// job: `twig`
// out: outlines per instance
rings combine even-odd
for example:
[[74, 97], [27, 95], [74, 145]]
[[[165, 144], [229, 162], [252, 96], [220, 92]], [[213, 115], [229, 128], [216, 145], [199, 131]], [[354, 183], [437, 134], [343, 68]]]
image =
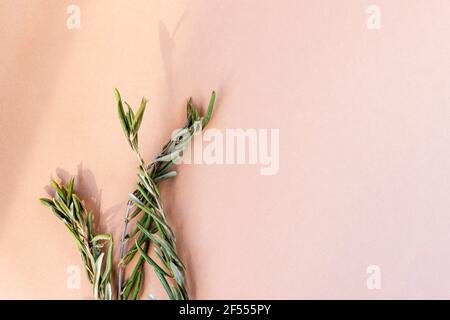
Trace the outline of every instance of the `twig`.
[[[132, 207], [132, 202], [128, 200], [125, 218], [120, 241], [120, 250], [119, 254], [120, 256], [120, 260], [121, 262], [124, 256], [125, 244], [125, 238], [126, 236], [129, 219], [129, 214]], [[119, 263], [118, 282], [118, 295], [117, 293], [118, 300], [121, 300], [122, 290], [122, 282], [124, 271], [124, 267], [122, 263]]]

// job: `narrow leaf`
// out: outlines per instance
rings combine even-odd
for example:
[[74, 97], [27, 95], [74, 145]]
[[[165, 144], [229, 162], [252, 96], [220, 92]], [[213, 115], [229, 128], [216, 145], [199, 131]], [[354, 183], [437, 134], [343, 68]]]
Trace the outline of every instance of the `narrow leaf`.
[[207, 112], [204, 118], [203, 119], [203, 128], [207, 128], [206, 127], [210, 120], [212, 116], [216, 95], [215, 91], [213, 91], [211, 95], [211, 96]]
[[170, 299], [173, 300], [175, 299], [172, 291], [165, 277], [162, 273], [156, 271], [156, 274], [166, 291]]
[[119, 92], [116, 87], [114, 90], [116, 97], [118, 105], [118, 113], [121, 124], [126, 137], [127, 137], [128, 140], [129, 135], [129, 131], [130, 131], [128, 122], [124, 111], [122, 102], [121, 97]]
[[134, 120], [132, 124], [132, 128], [131, 131], [134, 137], [136, 135], [138, 131], [142, 121], [146, 106], [147, 102], [147, 100], [143, 97], [139, 108], [135, 115]]
[[170, 275], [166, 272], [151, 258], [150, 258], [136, 242], [136, 246], [138, 250], [141, 255], [145, 260], [148, 263], [152, 266], [153, 266], [156, 272], [159, 272], [165, 275], [170, 277]]
[[170, 267], [174, 276], [175, 281], [181, 286], [184, 286], [184, 277], [182, 273], [176, 265], [172, 262], [170, 262]]
[[66, 203], [69, 207], [69, 205], [72, 199], [72, 196], [74, 184], [74, 179], [75, 178], [71, 177], [67, 187], [66, 188], [67, 195]]
[[140, 289], [142, 281], [143, 275], [142, 271], [140, 271], [137, 278], [137, 283], [135, 285], [132, 296], [132, 300], [136, 300], [139, 294]]
[[169, 172], [168, 172], [155, 178], [155, 182], [159, 182], [164, 180], [169, 179], [176, 176], [177, 174], [177, 172], [175, 171], [171, 171]]
[[94, 299], [99, 299], [99, 288], [100, 282], [101, 268], [103, 257], [104, 254], [102, 252], [98, 258], [97, 257], [94, 268], [95, 268], [94, 273], [94, 284], [93, 282], [94, 290]]

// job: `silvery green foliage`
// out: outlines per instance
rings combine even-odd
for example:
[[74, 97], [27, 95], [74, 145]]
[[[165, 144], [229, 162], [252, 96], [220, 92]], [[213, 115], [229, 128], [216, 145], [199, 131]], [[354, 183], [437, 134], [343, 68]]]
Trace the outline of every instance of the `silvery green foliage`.
[[[161, 202], [161, 196], [157, 183], [176, 176], [176, 172], [172, 170], [172, 165], [180, 158], [194, 135], [198, 134], [211, 120], [216, 93], [212, 93], [206, 115], [202, 118], [190, 99], [187, 104], [187, 120], [185, 125], [164, 147], [151, 163], [146, 163], [139, 152], [138, 133], [147, 103], [144, 97], [136, 113], [121, 97], [119, 91], [114, 89], [118, 105], [119, 118], [128, 143], [139, 159], [138, 178], [135, 189], [129, 196], [123, 230], [120, 242], [120, 255], [117, 290], [119, 299], [138, 299], [144, 275], [143, 267], [146, 262], [151, 266], [167, 293], [170, 299], [182, 300], [189, 299], [185, 282], [185, 266], [178, 255], [173, 232], [168, 224]], [[85, 208], [84, 202], [74, 193], [74, 178], [66, 186], [51, 180], [52, 187], [55, 191], [55, 197], [51, 199], [43, 198], [39, 200], [52, 211], [66, 226], [74, 238], [79, 249], [88, 278], [93, 287], [93, 294], [95, 299], [109, 300], [113, 299], [111, 280], [113, 249], [113, 240], [110, 234], [95, 234], [93, 230], [93, 214]], [[137, 261], [128, 279], [123, 280], [125, 269], [137, 254]], [[133, 222], [133, 230], [128, 230], [129, 222]], [[128, 106], [125, 113], [124, 105]], [[152, 294], [148, 299], [154, 299]], [[104, 244], [108, 244], [107, 251]]]
[[[166, 291], [170, 299], [181, 300], [190, 299], [185, 284], [185, 267], [177, 253], [175, 237], [167, 221], [161, 202], [161, 196], [157, 183], [176, 176], [176, 172], [172, 170], [172, 166], [182, 155], [194, 135], [200, 132], [209, 122], [212, 115], [215, 98], [215, 92], [212, 93], [207, 112], [205, 116], [201, 117], [198, 110], [194, 106], [190, 98], [187, 104], [187, 120], [185, 126], [176, 133], [150, 164], [146, 163], [140, 153], [138, 143], [138, 132], [147, 102], [144, 97], [136, 113], [132, 109], [127, 103], [123, 101], [117, 88], [115, 92], [117, 101], [119, 117], [126, 139], [140, 161], [136, 188], [129, 196], [120, 247], [120, 259], [118, 285], [119, 299], [137, 299], [142, 282], [144, 261], [150, 265]], [[133, 269], [129, 278], [124, 281], [124, 269], [138, 253], [137, 262]], [[131, 221], [136, 226], [131, 230], [127, 229]], [[148, 253], [153, 246], [153, 254]], [[124, 108], [125, 104], [128, 108], [126, 112]]]
[[[40, 199], [41, 203], [50, 208], [55, 215], [63, 222], [74, 238], [81, 255], [82, 259], [89, 281], [93, 286], [93, 291], [94, 299], [108, 300], [112, 299], [111, 277], [113, 244], [113, 240], [110, 234], [95, 234], [93, 230], [93, 216], [91, 211], [86, 210], [84, 203], [74, 192], [74, 178], [71, 178], [67, 186], [60, 184], [51, 179], [51, 184], [55, 192], [55, 197], [51, 199], [43, 198]], [[105, 243], [109, 244], [106, 257], [103, 248]]]

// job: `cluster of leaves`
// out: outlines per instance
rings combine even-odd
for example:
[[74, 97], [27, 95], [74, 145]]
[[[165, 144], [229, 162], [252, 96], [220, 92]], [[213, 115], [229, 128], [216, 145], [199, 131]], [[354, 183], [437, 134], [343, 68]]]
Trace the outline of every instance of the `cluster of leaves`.
[[[88, 278], [93, 287], [93, 294], [95, 299], [108, 300], [112, 299], [111, 275], [113, 248], [113, 240], [110, 234], [95, 234], [93, 230], [93, 216], [91, 211], [86, 209], [84, 203], [74, 192], [74, 180], [72, 177], [69, 183], [65, 186], [51, 179], [51, 184], [55, 192], [55, 197], [51, 199], [45, 198], [40, 199], [41, 203], [50, 208], [53, 213], [62, 221], [73, 236], [79, 249]], [[109, 244], [106, 256], [102, 249], [106, 243]]]
[[[126, 137], [131, 147], [136, 154], [140, 162], [138, 173], [138, 180], [136, 188], [129, 196], [123, 230], [120, 245], [120, 255], [118, 285], [118, 293], [119, 299], [136, 299], [139, 295], [143, 277], [143, 269], [145, 261], [151, 266], [167, 293], [170, 299], [183, 300], [189, 298], [185, 285], [185, 267], [177, 253], [174, 234], [167, 222], [165, 214], [161, 204], [161, 195], [157, 185], [160, 181], [171, 178], [176, 176], [176, 172], [172, 170], [172, 166], [182, 155], [183, 151], [189, 143], [194, 135], [200, 132], [207, 125], [211, 118], [216, 94], [212, 93], [207, 112], [202, 118], [190, 98], [187, 104], [187, 121], [184, 127], [177, 132], [151, 163], [146, 163], [139, 152], [138, 139], [138, 132], [146, 106], [147, 100], [143, 98], [140, 106], [135, 114], [129, 105], [123, 101], [117, 88], [115, 92], [118, 106], [118, 114]], [[125, 268], [138, 253], [138, 259], [128, 279], [123, 281]], [[129, 233], [128, 226], [133, 220], [135, 227]], [[155, 255], [153, 260], [149, 252], [152, 247]], [[124, 109], [124, 103], [128, 109], [126, 113]]]
[[[172, 165], [182, 156], [183, 150], [187, 147], [193, 136], [206, 127], [211, 118], [215, 100], [215, 92], [212, 93], [206, 115], [202, 117], [190, 98], [187, 104], [187, 121], [183, 128], [176, 133], [152, 162], [146, 163], [139, 152], [138, 133], [146, 107], [147, 101], [144, 97], [136, 113], [132, 109], [121, 97], [119, 91], [115, 89], [120, 121], [128, 142], [139, 159], [138, 181], [135, 189], [129, 196], [123, 230], [120, 242], [120, 256], [118, 278], [118, 299], [138, 299], [144, 275], [143, 270], [145, 262], [151, 266], [165, 289], [170, 299], [182, 300], [189, 299], [185, 283], [185, 267], [177, 253], [174, 234], [167, 222], [161, 203], [161, 196], [158, 186], [159, 182], [176, 176], [176, 172], [172, 170]], [[84, 203], [74, 192], [74, 178], [66, 186], [53, 180], [51, 184], [55, 191], [55, 197], [51, 199], [43, 198], [39, 200], [52, 211], [66, 226], [73, 236], [81, 254], [88, 278], [93, 287], [94, 299], [112, 300], [111, 274], [112, 270], [113, 240], [110, 234], [94, 234], [92, 212], [87, 210]], [[137, 255], [137, 261], [128, 279], [124, 281], [125, 268]], [[129, 233], [128, 226], [133, 221], [133, 229]], [[106, 252], [105, 244], [109, 244], [107, 251]], [[125, 113], [124, 105], [128, 106]]]

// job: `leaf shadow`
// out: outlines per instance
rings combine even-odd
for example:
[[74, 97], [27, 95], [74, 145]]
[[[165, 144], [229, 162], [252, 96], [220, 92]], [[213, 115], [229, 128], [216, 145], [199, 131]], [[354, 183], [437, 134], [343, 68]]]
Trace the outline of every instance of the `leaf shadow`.
[[175, 27], [171, 34], [168, 29], [166, 24], [161, 20], [159, 20], [158, 29], [160, 48], [162, 58], [166, 77], [167, 84], [169, 89], [169, 92], [173, 92], [173, 54], [175, 46], [175, 36], [182, 22], [185, 18], [187, 14], [187, 10], [184, 10]]
[[[95, 176], [91, 170], [83, 166], [82, 162], [77, 165], [77, 173], [74, 175], [67, 170], [60, 167], [56, 168], [56, 178], [65, 184], [67, 184], [72, 176], [75, 178], [74, 189], [76, 193], [85, 204], [87, 209], [92, 210], [94, 215], [94, 222], [96, 233], [114, 233], [116, 229], [114, 218], [118, 212], [120, 212], [122, 205], [121, 203], [116, 204], [102, 211], [102, 190], [98, 185]], [[54, 190], [50, 185], [46, 185], [44, 188], [49, 196], [54, 197]]]

